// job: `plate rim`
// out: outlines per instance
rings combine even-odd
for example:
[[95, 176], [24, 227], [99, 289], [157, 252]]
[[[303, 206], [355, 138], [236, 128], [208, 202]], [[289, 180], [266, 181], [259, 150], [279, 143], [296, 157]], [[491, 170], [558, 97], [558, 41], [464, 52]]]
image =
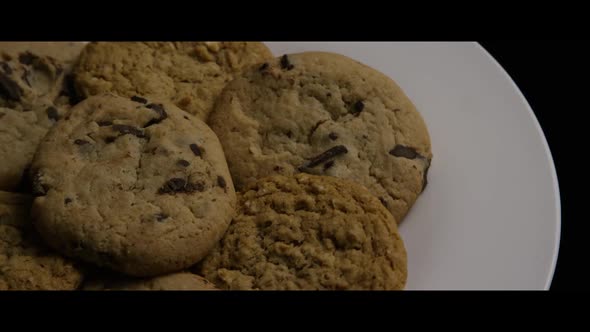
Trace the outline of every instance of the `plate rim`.
[[557, 221], [555, 226], [553, 255], [551, 264], [550, 271], [545, 282], [544, 290], [549, 290], [553, 281], [560, 249], [561, 239], [561, 229], [562, 225], [561, 214], [561, 199], [558, 179], [554, 160], [546, 137], [540, 124], [540, 123], [528, 101], [516, 83], [505, 69], [492, 54], [485, 49], [479, 42], [474, 42], [479, 51], [490, 60], [510, 83], [525, 106], [526, 109], [529, 116], [533, 122], [537, 132], [540, 136], [544, 150], [550, 161], [550, 169], [552, 185], [555, 195], [555, 202], [554, 200], [556, 214], [554, 219]]

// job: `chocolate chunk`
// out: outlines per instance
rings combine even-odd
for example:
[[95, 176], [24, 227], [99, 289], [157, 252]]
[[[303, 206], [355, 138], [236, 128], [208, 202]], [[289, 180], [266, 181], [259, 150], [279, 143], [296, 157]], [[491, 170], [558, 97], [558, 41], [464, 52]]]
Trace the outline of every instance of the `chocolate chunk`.
[[21, 78], [29, 87], [33, 87], [32, 86], [29, 79], [30, 75], [30, 73], [26, 68], [21, 76]]
[[196, 144], [190, 144], [190, 148], [195, 155], [198, 156], [202, 157], [202, 149]]
[[338, 137], [339, 136], [335, 133], [331, 132], [328, 136], [331, 140], [336, 140]]
[[110, 127], [114, 130], [119, 132], [123, 135], [130, 134], [135, 136], [139, 138], [144, 138], [146, 137], [144, 133], [139, 129], [132, 126], [119, 124], [115, 124]]
[[334, 162], [335, 161], [332, 160], [328, 161], [328, 162], [324, 164], [324, 171], [332, 167], [333, 167], [334, 163]]
[[42, 180], [42, 176], [40, 172], [34, 172], [31, 183], [32, 187], [32, 192], [33, 196], [42, 196], [46, 195], [49, 189], [48, 185], [43, 183]]
[[74, 142], [74, 144], [79, 145], [84, 145], [89, 144], [91, 143], [85, 140], [80, 139], [76, 139]]
[[353, 106], [353, 108], [352, 113], [358, 116], [363, 110], [365, 106], [363, 102], [364, 101], [357, 101]]
[[144, 128], [148, 127], [154, 124], [156, 124], [167, 118], [168, 116], [162, 104], [150, 104], [146, 106], [146, 107], [155, 111], [158, 113], [158, 118], [151, 119], [149, 122], [144, 125]]
[[379, 199], [383, 206], [387, 208], [387, 206], [388, 206], [386, 201], [383, 197], [379, 197]]
[[205, 188], [204, 184], [200, 182], [192, 183], [187, 183], [184, 179], [178, 178], [174, 178], [169, 180], [158, 190], [158, 194], [166, 194], [183, 193], [202, 192]]
[[168, 218], [169, 216], [163, 213], [159, 213], [155, 215], [156, 220], [159, 222], [161, 222]]
[[97, 122], [98, 126], [102, 127], [107, 126], [111, 126], [113, 123], [110, 121], [99, 121]]
[[272, 169], [277, 172], [282, 171], [283, 169], [283, 167], [276, 165], [278, 166], [276, 166]]
[[158, 193], [161, 194], [179, 192], [183, 191], [186, 185], [186, 181], [184, 179], [178, 178], [173, 178], [169, 180], [159, 189]]
[[5, 115], [5, 113], [0, 113], [0, 118], [4, 117]]
[[263, 71], [267, 69], [269, 66], [269, 64], [268, 63], [264, 63], [259, 67], [259, 71]]
[[224, 192], [227, 192], [226, 183], [225, 179], [221, 176], [218, 176], [217, 179], [217, 183], [220, 187], [224, 189]]
[[148, 102], [147, 99], [137, 96], [132, 96], [131, 99], [132, 101], [140, 103], [145, 104]]
[[12, 74], [12, 70], [9, 65], [5, 62], [1, 62], [0, 65], [3, 70], [5, 74], [9, 75]]
[[309, 162], [299, 168], [300, 171], [306, 168], [312, 168], [324, 163], [339, 155], [348, 153], [348, 149], [343, 145], [339, 145], [329, 149], [321, 154], [315, 157], [311, 158]]
[[64, 204], [68, 204], [72, 202], [72, 199], [68, 198], [65, 198], [64, 203]]
[[412, 148], [401, 145], [396, 145], [393, 149], [389, 151], [389, 155], [390, 154], [397, 157], [401, 157], [409, 159], [414, 159], [419, 156], [416, 150]]
[[190, 164], [190, 162], [181, 159], [177, 161], [177, 165], [183, 167], [188, 167]]
[[153, 103], [146, 105], [146, 108], [152, 109], [156, 111], [158, 114], [162, 115], [166, 115], [166, 113], [164, 108], [162, 104], [156, 104]]
[[0, 73], [0, 94], [4, 95], [8, 99], [15, 101], [19, 101], [22, 95], [23, 95], [23, 91], [21, 87], [14, 81], [10, 77], [3, 73]]
[[30, 65], [38, 58], [37, 56], [27, 51], [28, 52], [20, 53], [18, 59], [21, 64]]
[[326, 96], [326, 97], [330, 97], [333, 95], [331, 93], [327, 93]]
[[113, 136], [109, 136], [105, 138], [105, 142], [108, 144], [115, 142], [115, 140], [119, 137]]
[[293, 134], [291, 130], [289, 130], [286, 134], [286, 135], [288, 138], [292, 138]]
[[59, 119], [59, 114], [56, 108], [52, 106], [51, 106], [47, 108], [46, 111], [48, 118], [54, 121], [58, 121]]
[[187, 117], [185, 114], [184, 119], [189, 120], [190, 120], [188, 116]]
[[284, 69], [290, 70], [294, 68], [294, 65], [290, 63], [290, 61], [287, 55], [286, 54], [281, 57], [280, 62], [281, 68]]

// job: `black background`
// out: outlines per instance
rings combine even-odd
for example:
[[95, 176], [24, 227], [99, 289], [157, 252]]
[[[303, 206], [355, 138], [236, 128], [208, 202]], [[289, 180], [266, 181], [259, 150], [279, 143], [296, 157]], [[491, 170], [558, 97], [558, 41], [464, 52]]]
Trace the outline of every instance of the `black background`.
[[574, 214], [574, 206], [580, 206], [580, 201], [586, 194], [583, 188], [586, 181], [584, 174], [586, 139], [583, 135], [586, 131], [587, 119], [586, 114], [589, 110], [587, 100], [589, 86], [588, 81], [589, 67], [587, 63], [590, 59], [586, 41], [534, 41], [484, 41], [480, 42], [498, 61], [518, 85], [533, 109], [545, 133], [555, 162], [561, 195], [562, 224], [560, 250], [551, 290], [585, 290], [589, 289], [585, 267], [589, 251], [582, 241], [588, 232], [587, 217], [582, 214]]

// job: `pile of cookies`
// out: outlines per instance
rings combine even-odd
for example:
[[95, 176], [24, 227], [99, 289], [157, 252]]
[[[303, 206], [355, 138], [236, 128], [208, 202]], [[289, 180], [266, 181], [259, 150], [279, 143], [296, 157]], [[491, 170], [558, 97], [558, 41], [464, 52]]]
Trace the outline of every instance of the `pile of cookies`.
[[407, 255], [397, 227], [426, 186], [432, 155], [428, 129], [415, 107], [395, 82], [376, 70], [339, 54], [312, 52], [276, 56], [261, 42], [95, 42], [87, 44], [52, 44], [45, 49], [26, 43], [0, 49], [0, 289], [17, 290], [361, 290], [402, 290], [407, 281]]

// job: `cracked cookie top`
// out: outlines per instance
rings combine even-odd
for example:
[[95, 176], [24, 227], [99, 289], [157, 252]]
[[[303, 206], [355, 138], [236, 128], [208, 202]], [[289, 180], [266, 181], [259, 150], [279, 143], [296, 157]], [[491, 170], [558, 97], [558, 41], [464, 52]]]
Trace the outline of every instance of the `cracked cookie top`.
[[404, 245], [391, 215], [367, 189], [353, 182], [332, 177], [299, 174], [293, 177], [273, 176], [259, 180], [240, 195], [238, 211], [221, 242], [197, 267], [199, 272], [222, 289], [297, 290], [400, 290], [404, 288], [407, 276], [407, 258]]
[[396, 83], [378, 71], [342, 55], [317, 52], [284, 55], [247, 71], [225, 87], [208, 121], [223, 145], [236, 188], [241, 190], [260, 177], [270, 174], [290, 175], [302, 172], [336, 177], [353, 180], [367, 187], [394, 216], [397, 222], [401, 221], [426, 185], [426, 177], [432, 156], [429, 134], [422, 118], [412, 103]]
[[195, 115], [205, 121], [213, 106], [216, 97], [237, 72], [247, 67], [272, 58], [271, 52], [263, 43], [255, 42], [98, 42], [88, 44], [81, 53], [79, 61], [74, 70], [77, 91], [84, 97], [110, 92], [129, 97], [137, 94], [163, 100], [168, 100], [184, 110]]
[[222, 149], [216, 136], [202, 121], [170, 104], [156, 102], [137, 95], [127, 98], [107, 94], [89, 98], [72, 108], [71, 112], [51, 130], [41, 143], [30, 170], [34, 194], [33, 215], [36, 228], [48, 244], [64, 254], [127, 274], [137, 276], [148, 276], [177, 271], [198, 262], [219, 239], [227, 227], [234, 212], [235, 192]]

